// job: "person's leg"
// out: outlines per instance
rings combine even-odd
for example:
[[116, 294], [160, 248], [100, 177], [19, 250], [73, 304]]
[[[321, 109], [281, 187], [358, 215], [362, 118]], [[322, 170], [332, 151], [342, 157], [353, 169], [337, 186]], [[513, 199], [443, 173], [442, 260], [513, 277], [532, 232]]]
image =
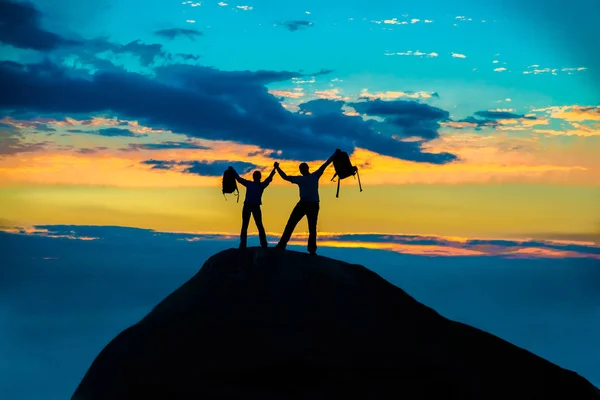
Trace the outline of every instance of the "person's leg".
[[315, 202], [309, 204], [306, 211], [307, 218], [309, 231], [308, 248], [309, 253], [313, 255], [316, 254], [317, 244], [316, 246], [317, 232], [317, 224], [319, 209], [319, 202]]
[[251, 213], [251, 209], [248, 205], [244, 204], [242, 211], [242, 224], [240, 236], [240, 243], [239, 247], [242, 248], [246, 248], [247, 242], [247, 231], [250, 219]]
[[279, 248], [285, 249], [286, 246], [298, 222], [304, 217], [305, 213], [305, 209], [304, 204], [299, 202], [294, 208], [289, 218], [283, 233], [281, 237], [279, 242], [276, 247]]
[[253, 217], [258, 230], [260, 242], [261, 247], [264, 248], [268, 247], [265, 230], [263, 225], [262, 218], [261, 205], [257, 205], [253, 207], [252, 212]]

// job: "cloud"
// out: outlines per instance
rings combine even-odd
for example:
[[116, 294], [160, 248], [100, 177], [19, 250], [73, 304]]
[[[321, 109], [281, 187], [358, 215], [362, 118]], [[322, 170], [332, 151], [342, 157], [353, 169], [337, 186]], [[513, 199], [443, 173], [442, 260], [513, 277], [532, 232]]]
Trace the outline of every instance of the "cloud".
[[98, 130], [92, 130], [72, 129], [68, 129], [67, 132], [72, 133], [77, 133], [98, 135], [108, 137], [133, 137], [148, 136], [144, 134], [140, 135], [133, 133], [130, 129], [116, 128], [113, 127], [109, 128], [105, 128]]
[[309, 21], [305, 20], [290, 20], [292, 21], [287, 21], [282, 23], [283, 26], [290, 31], [297, 31], [304, 28], [311, 27], [313, 26], [313, 23]]
[[273, 95], [273, 96], [280, 97], [291, 98], [296, 99], [305, 96], [305, 94], [300, 90], [293, 90], [295, 91], [287, 90], [269, 90], [269, 93]]
[[203, 176], [220, 176], [231, 165], [238, 173], [243, 174], [247, 173], [255, 169], [259, 168], [257, 165], [246, 162], [220, 160], [216, 161], [185, 161], [163, 160], [157, 160], [151, 159], [140, 162], [142, 163], [140, 164], [151, 165], [152, 169], [178, 171], [178, 172], [187, 173]]
[[342, 100], [342, 96], [338, 93], [341, 91], [337, 88], [331, 88], [333, 89], [328, 89], [319, 91], [319, 90], [315, 91], [314, 93], [317, 97], [322, 99], [337, 100]]
[[113, 137], [123, 136], [124, 137], [130, 137], [143, 136], [141, 135], [137, 135], [128, 129], [116, 128], [105, 128], [94, 132], [94, 133], [102, 136]]
[[422, 58], [434, 58], [439, 56], [439, 54], [435, 52], [431, 52], [427, 53], [419, 51], [420, 50], [414, 51], [408, 50], [410, 51], [402, 52], [388, 52], [384, 53], [384, 55], [389, 56], [414, 56]]
[[467, 58], [467, 56], [463, 54], [459, 53], [454, 53], [453, 51], [452, 56], [454, 58], [459, 58], [463, 59]]
[[122, 148], [118, 150], [125, 151], [155, 150], [180, 149], [189, 149], [208, 150], [211, 148], [204, 146], [200, 145], [189, 142], [183, 142], [165, 141], [167, 142], [157, 143], [144, 144], [132, 143], [128, 144], [126, 148]]
[[560, 73], [567, 73], [569, 76], [575, 73], [582, 72], [589, 69], [585, 67], [575, 67], [555, 68], [551, 68], [547, 67], [543, 68], [536, 64], [527, 67], [527, 70], [523, 71], [523, 74], [528, 75], [551, 74], [556, 76]]
[[537, 117], [532, 114], [521, 114], [513, 113], [514, 109], [497, 109], [493, 110], [475, 111], [474, 115], [481, 118], [475, 118], [474, 116], [470, 116], [463, 119], [457, 120], [448, 119], [442, 122], [442, 126], [457, 129], [463, 129], [472, 128], [475, 130], [480, 130], [484, 127], [488, 127], [500, 130], [525, 130], [525, 126], [546, 125], [550, 122], [546, 119]]
[[17, 128], [11, 124], [0, 123], [0, 157], [22, 153], [41, 151], [45, 149], [50, 142], [45, 141], [43, 142], [29, 143], [24, 141], [22, 132]]
[[[350, 152], [359, 147], [393, 157], [414, 161], [442, 163], [451, 161], [456, 158], [448, 153], [441, 155], [422, 153], [419, 143], [402, 143], [394, 139], [389, 124], [379, 126], [373, 121], [365, 121], [361, 118], [339, 114], [315, 118], [286, 111], [276, 98], [268, 93], [267, 84], [307, 76], [296, 72], [256, 71], [221, 71], [213, 68], [179, 64], [155, 68], [153, 77], [122, 71], [99, 71], [84, 78], [71, 76], [69, 69], [46, 61], [38, 64], [22, 64], [11, 62], [0, 62], [0, 90], [7, 95], [0, 97], [0, 109], [12, 115], [27, 114], [62, 116], [110, 111], [115, 117], [139, 121], [146, 126], [179, 132], [192, 137], [214, 140], [229, 140], [281, 151], [280, 158], [288, 159], [321, 160], [327, 158], [333, 148], [342, 148]], [[406, 125], [410, 119], [414, 119], [413, 127], [425, 124], [417, 104], [414, 108], [416, 115], [402, 114]], [[437, 137], [436, 124], [430, 124], [426, 137]], [[115, 135], [117, 131], [103, 131], [105, 135]], [[330, 72], [324, 69], [313, 76]], [[387, 132], [383, 134], [376, 133], [385, 128]], [[373, 103], [368, 107], [373, 112]], [[403, 129], [397, 125], [394, 129]]]
[[21, 129], [32, 129], [36, 131], [47, 132], [54, 132], [57, 130], [45, 122], [28, 120], [17, 120], [9, 118], [5, 118], [0, 120], [0, 129], [6, 129], [9, 127]]
[[600, 106], [587, 106], [573, 105], [571, 106], [554, 106], [546, 108], [533, 110], [533, 111], [549, 113], [551, 118], [563, 119], [567, 121], [574, 121], [578, 122], [589, 121], [600, 121]]
[[367, 99], [372, 100], [376, 99], [389, 100], [394, 100], [400, 98], [422, 99], [439, 98], [439, 94], [436, 92], [432, 92], [434, 93], [420, 91], [416, 92], [410, 91], [389, 91], [373, 93], [369, 93], [367, 89], [363, 89], [360, 94], [360, 99]]
[[596, 136], [600, 136], [600, 126], [594, 127], [574, 122], [571, 122], [571, 126], [576, 129], [566, 128], [562, 130], [546, 129], [536, 129], [532, 132], [537, 133], [551, 135], [558, 136], [556, 135], [573, 136], [580, 136], [587, 137]]
[[345, 102], [340, 100], [316, 99], [303, 103], [299, 105], [299, 113], [304, 114], [315, 115], [338, 114], [342, 112], [342, 108]]
[[94, 148], [80, 148], [76, 150], [78, 153], [83, 154], [94, 154], [104, 150], [106, 150], [109, 148], [102, 146], [98, 146]]
[[[56, 52], [52, 55], [57, 64], [61, 64], [64, 58], [74, 59], [73, 63], [76, 68], [84, 72], [84, 76], [89, 74], [89, 70], [118, 71], [123, 71], [126, 66], [116, 66], [118, 55], [132, 55], [136, 57], [140, 65], [146, 68], [151, 67], [157, 63], [163, 64], [186, 61], [197, 61], [201, 56], [185, 53], [172, 53], [165, 51], [162, 44], [154, 43], [145, 43], [140, 40], [135, 40], [125, 44], [114, 43], [105, 38], [96, 38], [82, 42], [82, 45], [72, 49], [62, 49]], [[130, 71], [133, 67], [130, 63], [127, 67]]]
[[508, 111], [502, 110], [488, 110], [484, 111], [480, 111], [474, 112], [477, 116], [490, 119], [524, 119], [535, 120], [538, 118], [530, 115], [516, 114]]
[[80, 44], [80, 42], [64, 38], [61, 36], [43, 29], [40, 25], [41, 14], [32, 5], [8, 0], [2, 0], [0, 3], [0, 42], [11, 45], [18, 48], [45, 51], [53, 50], [63, 46], [70, 46]]
[[172, 28], [170, 29], [164, 29], [155, 31], [156, 35], [170, 39], [174, 39], [178, 37], [183, 36], [188, 38], [194, 41], [196, 37], [202, 36], [204, 34], [196, 29], [180, 28]]
[[244, 11], [248, 11], [253, 10], [253, 7], [252, 6], [244, 5], [239, 5], [235, 7], [238, 9], [240, 9]]
[[38, 143], [27, 143], [16, 137], [4, 137], [0, 136], [0, 156], [12, 155], [20, 153], [31, 152], [43, 151], [50, 142], [45, 141]]
[[494, 72], [502, 72], [507, 70], [507, 68], [501, 67], [500, 68], [496, 68], [495, 67]]
[[[380, 124], [378, 128], [383, 129], [387, 128], [392, 131], [397, 135], [406, 138], [416, 137], [428, 140], [432, 140], [439, 137], [440, 122], [448, 119], [450, 114], [446, 111], [426, 104], [410, 101], [399, 100], [391, 101], [383, 101], [378, 99], [371, 101], [347, 104], [360, 113], [383, 118], [385, 124]], [[457, 158], [453, 155], [446, 153], [438, 155], [440, 161], [448, 162]]]

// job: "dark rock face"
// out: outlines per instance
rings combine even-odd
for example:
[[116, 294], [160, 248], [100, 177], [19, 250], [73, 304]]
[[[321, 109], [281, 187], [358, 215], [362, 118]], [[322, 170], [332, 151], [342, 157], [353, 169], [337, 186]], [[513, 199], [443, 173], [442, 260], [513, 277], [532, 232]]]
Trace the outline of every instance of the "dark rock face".
[[314, 257], [291, 251], [252, 249], [228, 250], [211, 257], [194, 277], [160, 303], [143, 320], [122, 332], [98, 355], [73, 396], [75, 400], [109, 399], [290, 398], [397, 398], [526, 399], [600, 399], [600, 392], [585, 379], [490, 334], [444, 318], [366, 268], [322, 257]]

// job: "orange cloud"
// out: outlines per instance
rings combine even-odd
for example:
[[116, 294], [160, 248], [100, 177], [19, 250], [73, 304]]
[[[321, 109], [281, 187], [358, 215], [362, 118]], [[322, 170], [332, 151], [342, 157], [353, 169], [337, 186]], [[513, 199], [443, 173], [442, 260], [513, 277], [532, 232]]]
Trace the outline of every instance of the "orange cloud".
[[318, 98], [325, 99], [336, 100], [340, 100], [344, 99], [340, 94], [339, 96], [340, 90], [337, 88], [332, 88], [334, 89], [330, 89], [319, 91], [315, 91], [314, 93]]
[[279, 90], [270, 90], [269, 93], [275, 96], [279, 97], [283, 97], [297, 99], [302, 97], [306, 94], [300, 91]]
[[434, 93], [430, 93], [421, 91], [417, 92], [391, 91], [380, 92], [374, 93], [369, 93], [367, 89], [362, 89], [360, 96], [371, 100], [378, 99], [387, 100], [391, 100], [400, 98], [423, 99], [428, 99], [433, 97]]
[[571, 106], [553, 106], [546, 108], [533, 110], [539, 112], [549, 112], [551, 118], [563, 119], [567, 121], [574, 121], [578, 122], [587, 121], [600, 121], [600, 106], [585, 106], [573, 105]]

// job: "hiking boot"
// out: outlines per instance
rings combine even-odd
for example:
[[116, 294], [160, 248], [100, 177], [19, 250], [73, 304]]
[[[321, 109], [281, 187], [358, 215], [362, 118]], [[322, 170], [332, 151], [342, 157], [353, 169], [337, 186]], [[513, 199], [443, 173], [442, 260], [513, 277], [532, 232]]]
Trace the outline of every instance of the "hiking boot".
[[281, 244], [277, 244], [275, 247], [276, 249], [285, 250], [285, 246]]
[[311, 256], [317, 256], [316, 251], [310, 251], [309, 254]]

